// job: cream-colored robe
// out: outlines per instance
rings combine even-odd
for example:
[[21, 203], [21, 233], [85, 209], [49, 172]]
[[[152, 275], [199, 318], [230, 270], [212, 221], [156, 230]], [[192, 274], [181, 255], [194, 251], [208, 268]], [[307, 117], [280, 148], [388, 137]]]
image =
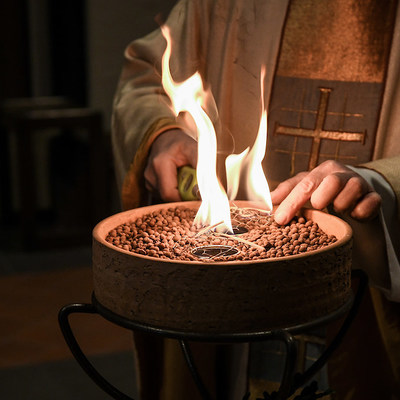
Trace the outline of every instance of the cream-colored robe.
[[[218, 139], [220, 152], [226, 153], [233, 150], [224, 146], [229, 131], [235, 138], [235, 152], [239, 152], [253, 142], [257, 131], [260, 112], [259, 86], [260, 66], [266, 64], [265, 97], [268, 104], [288, 1], [284, 0], [263, 1], [259, 0], [217, 0], [187, 1], [181, 0], [172, 11], [167, 23], [172, 26], [173, 50], [171, 69], [174, 79], [178, 81], [185, 79], [198, 70], [211, 89], [217, 104], [221, 122], [225, 129]], [[148, 149], [155, 138], [164, 131], [179, 126], [186, 128], [175, 119], [168, 105], [168, 100], [160, 87], [160, 62], [166, 43], [159, 29], [144, 38], [132, 42], [126, 49], [123, 69], [115, 98], [112, 126], [112, 136], [117, 178], [122, 191], [123, 208], [138, 207], [143, 201], [142, 172], [144, 168]], [[373, 160], [400, 156], [400, 143], [398, 137], [400, 97], [400, 23], [396, 23], [381, 116], [379, 122]], [[375, 169], [386, 177], [399, 198], [400, 194], [399, 183], [399, 159], [368, 164], [369, 168]]]
[[[167, 21], [171, 29], [173, 43], [171, 63], [171, 71], [175, 80], [182, 81], [198, 70], [211, 89], [217, 104], [221, 125], [225, 128], [219, 132], [218, 143], [220, 153], [226, 155], [232, 151], [229, 139], [231, 133], [235, 138], [235, 153], [239, 152], [253, 142], [257, 131], [260, 113], [260, 65], [266, 65], [265, 98], [267, 105], [270, 97], [281, 37], [287, 12], [288, 0], [180, 0], [172, 11]], [[162, 132], [177, 127], [188, 129], [183, 121], [175, 119], [168, 105], [169, 102], [160, 86], [160, 62], [166, 43], [160, 29], [147, 36], [133, 42], [126, 49], [124, 66], [114, 102], [112, 136], [117, 178], [121, 189], [123, 209], [129, 209], [144, 204], [146, 197], [144, 192], [143, 175], [147, 155], [153, 141]], [[390, 184], [399, 202], [400, 196], [400, 86], [400, 6], [395, 27], [381, 114], [379, 120], [373, 161], [364, 166], [381, 173]], [[400, 340], [396, 338], [397, 327], [380, 313], [378, 319], [382, 331], [392, 330], [392, 334], [383, 337], [388, 352], [400, 351]], [[391, 362], [396, 376], [400, 378], [400, 361], [396, 359]], [[383, 307], [386, 300], [374, 293], [376, 308]]]

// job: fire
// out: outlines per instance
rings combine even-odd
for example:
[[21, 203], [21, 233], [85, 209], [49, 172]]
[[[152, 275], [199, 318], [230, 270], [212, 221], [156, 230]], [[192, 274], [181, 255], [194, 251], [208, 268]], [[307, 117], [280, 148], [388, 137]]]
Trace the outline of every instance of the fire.
[[262, 165], [262, 161], [265, 155], [267, 138], [267, 113], [264, 104], [264, 98], [263, 83], [265, 76], [265, 68], [263, 67], [261, 71], [261, 90], [262, 114], [259, 126], [258, 134], [255, 142], [251, 149], [247, 148], [241, 154], [228, 156], [225, 163], [226, 167], [229, 199], [232, 200], [236, 197], [239, 186], [240, 179], [245, 179], [245, 186], [247, 199], [258, 204], [259, 207], [272, 212], [272, 202], [268, 183], [263, 171]]
[[169, 62], [171, 54], [171, 39], [168, 27], [163, 26], [162, 29], [163, 34], [167, 41], [167, 46], [162, 59], [162, 84], [172, 103], [173, 109], [176, 115], [182, 112], [187, 112], [192, 116], [197, 128], [198, 147], [197, 180], [202, 202], [194, 221], [196, 225], [211, 225], [218, 224], [218, 229], [232, 231], [230, 215], [230, 205], [225, 191], [218, 179], [216, 171], [216, 157], [217, 151], [216, 136], [213, 124], [203, 108], [206, 99], [207, 93], [204, 89], [203, 83], [200, 74], [197, 72], [182, 83], [176, 83], [172, 78], [169, 67]]
[[[176, 116], [183, 112], [188, 112], [192, 117], [197, 129], [198, 151], [198, 161], [196, 171], [199, 190], [202, 202], [195, 219], [195, 225], [200, 226], [206, 226], [217, 225], [217, 230], [232, 232], [229, 201], [226, 192], [218, 179], [216, 171], [217, 153], [217, 145], [215, 129], [211, 120], [204, 109], [205, 104], [208, 96], [212, 96], [210, 92], [205, 90], [201, 76], [197, 72], [183, 82], [178, 83], [173, 80], [169, 66], [171, 54], [171, 35], [168, 27], [164, 25], [160, 28], [167, 42], [167, 46], [162, 58], [162, 84], [164, 89], [171, 101], [173, 110]], [[251, 150], [247, 149], [240, 155], [231, 155], [226, 159], [229, 198], [233, 200], [236, 196], [240, 176], [246, 176], [246, 192], [249, 200], [260, 202], [269, 210], [273, 210], [267, 182], [262, 169], [261, 162], [265, 153], [267, 130], [267, 120], [266, 111], [264, 110], [261, 118], [258, 136]], [[264, 71], [261, 78], [263, 83]]]

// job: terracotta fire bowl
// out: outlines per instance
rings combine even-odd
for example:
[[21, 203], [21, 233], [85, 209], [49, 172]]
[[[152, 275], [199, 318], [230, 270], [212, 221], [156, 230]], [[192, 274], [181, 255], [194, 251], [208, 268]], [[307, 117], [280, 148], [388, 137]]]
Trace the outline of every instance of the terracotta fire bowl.
[[165, 260], [133, 253], [116, 247], [105, 240], [106, 234], [119, 225], [132, 221], [150, 212], [179, 205], [198, 208], [198, 201], [151, 206], [135, 209], [110, 216], [97, 224], [93, 231], [93, 261], [94, 293], [98, 302], [117, 315], [137, 323], [163, 329], [210, 334], [229, 333], [249, 333], [301, 325], [334, 313], [348, 303], [351, 297], [350, 279], [351, 263], [352, 232], [350, 226], [339, 218], [320, 211], [306, 209], [302, 211], [305, 217], [314, 221], [328, 234], [334, 234], [338, 240], [324, 248], [306, 253], [277, 258], [252, 261], [209, 262]]

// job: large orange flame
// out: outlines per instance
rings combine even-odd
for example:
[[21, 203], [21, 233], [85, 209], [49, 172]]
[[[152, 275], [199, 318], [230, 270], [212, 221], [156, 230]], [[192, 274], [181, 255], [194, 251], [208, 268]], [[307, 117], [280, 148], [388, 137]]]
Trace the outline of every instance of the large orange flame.
[[203, 108], [206, 100], [207, 93], [204, 89], [202, 80], [198, 71], [186, 80], [180, 83], [176, 83], [172, 78], [169, 66], [169, 62], [171, 55], [171, 38], [169, 28], [165, 25], [161, 28], [164, 36], [167, 42], [167, 46], [162, 59], [162, 84], [171, 101], [174, 112], [177, 116], [181, 112], [188, 112], [192, 117], [197, 128], [198, 150], [197, 179], [202, 201], [194, 222], [197, 226], [218, 224], [217, 230], [225, 230], [232, 231], [230, 215], [230, 207], [228, 199], [224, 189], [218, 179], [216, 171], [216, 157], [217, 151], [216, 136], [213, 124], [209, 117]]
[[[169, 64], [171, 56], [171, 35], [168, 27], [164, 24], [161, 29], [167, 42], [167, 46], [162, 58], [162, 84], [171, 101], [173, 110], [176, 116], [183, 112], [187, 112], [191, 115], [197, 129], [198, 150], [197, 179], [202, 202], [194, 221], [197, 226], [206, 226], [217, 225], [217, 230], [232, 232], [229, 201], [226, 192], [218, 179], [216, 171], [217, 151], [217, 146], [215, 130], [212, 122], [204, 109], [208, 96], [212, 96], [211, 91], [205, 91], [202, 79], [198, 71], [183, 82], [178, 83], [172, 78]], [[227, 156], [226, 163], [229, 199], [233, 200], [237, 195], [240, 177], [245, 177], [245, 186], [247, 199], [257, 203], [259, 207], [271, 211], [272, 203], [268, 184], [262, 168], [262, 161], [265, 154], [267, 135], [267, 115], [264, 105], [264, 98], [263, 85], [265, 74], [265, 69], [261, 70], [261, 85], [262, 113], [257, 138], [251, 149], [247, 148], [242, 154]]]

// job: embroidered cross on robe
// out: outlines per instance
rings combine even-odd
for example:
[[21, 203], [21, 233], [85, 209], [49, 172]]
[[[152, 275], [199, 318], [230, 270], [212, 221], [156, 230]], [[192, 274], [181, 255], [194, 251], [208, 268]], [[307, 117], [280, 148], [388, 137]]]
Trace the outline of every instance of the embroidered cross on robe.
[[[326, 160], [332, 159], [347, 164], [354, 165], [369, 161], [373, 151], [384, 86], [393, 21], [390, 17], [392, 10], [393, 2], [379, 5], [373, 0], [368, 1], [368, 7], [349, 0], [342, 0], [333, 2], [310, 2], [292, 1], [284, 33], [280, 56], [269, 109], [267, 154], [264, 161], [267, 177], [273, 185], [301, 171], [309, 170]], [[377, 18], [381, 18], [379, 29], [375, 23]], [[375, 39], [372, 47], [369, 39], [373, 35]]]
[[[374, 149], [376, 132], [380, 113], [393, 27], [395, 1], [381, 2], [374, 0], [358, 2], [352, 0], [320, 1], [291, 0], [282, 41], [278, 65], [274, 81], [269, 110], [267, 152], [263, 164], [271, 187], [301, 171], [310, 170], [325, 161], [333, 159], [345, 164], [356, 165], [370, 160]], [[279, 344], [273, 343], [252, 344], [250, 354], [250, 387], [252, 395], [261, 396], [264, 390], [276, 390], [279, 386], [272, 383], [280, 380], [279, 363], [271, 364], [270, 360], [276, 359], [280, 351]], [[306, 354], [322, 344], [311, 343], [306, 350]], [[320, 375], [319, 380], [322, 385], [326, 384], [324, 377]]]

